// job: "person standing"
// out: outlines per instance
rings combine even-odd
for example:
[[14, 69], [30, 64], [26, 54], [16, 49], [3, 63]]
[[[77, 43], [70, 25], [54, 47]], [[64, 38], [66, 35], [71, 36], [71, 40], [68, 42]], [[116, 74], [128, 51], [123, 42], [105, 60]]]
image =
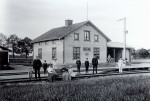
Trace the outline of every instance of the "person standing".
[[76, 62], [77, 66], [77, 69], [80, 74], [80, 69], [81, 63], [80, 59], [78, 58]]
[[97, 70], [98, 60], [96, 56], [94, 56], [94, 58], [92, 60], [93, 70], [93, 75], [95, 70], [97, 74]]
[[122, 69], [123, 61], [121, 57], [118, 62], [119, 72], [120, 73], [122, 73]]
[[86, 73], [88, 73], [89, 63], [88, 58], [86, 58], [85, 65]]
[[37, 79], [37, 73], [38, 75], [39, 80], [41, 80], [40, 73], [40, 69], [42, 65], [42, 64], [39, 58], [38, 57], [37, 55], [36, 58], [33, 62], [33, 68], [35, 71], [35, 79]]
[[46, 74], [47, 66], [46, 60], [45, 59], [43, 64], [44, 74]]

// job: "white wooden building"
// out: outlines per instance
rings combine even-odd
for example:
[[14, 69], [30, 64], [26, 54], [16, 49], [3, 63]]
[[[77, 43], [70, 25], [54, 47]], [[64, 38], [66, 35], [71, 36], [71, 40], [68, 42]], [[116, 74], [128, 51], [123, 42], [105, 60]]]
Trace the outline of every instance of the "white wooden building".
[[78, 23], [73, 24], [73, 21], [71, 20], [65, 20], [65, 26], [52, 29], [49, 31], [43, 34], [32, 41], [33, 45], [33, 57], [39, 56], [42, 62], [46, 59], [47, 63], [51, 63], [55, 62], [58, 64], [64, 64], [62, 63], [71, 64], [75, 64], [76, 58], [77, 60], [78, 56], [83, 64], [87, 57], [91, 63], [92, 59], [95, 55], [98, 56], [99, 60], [99, 63], [106, 63], [107, 61], [107, 54], [108, 56], [107, 49], [108, 49], [107, 44], [111, 40], [98, 28], [90, 21], [86, 21]]

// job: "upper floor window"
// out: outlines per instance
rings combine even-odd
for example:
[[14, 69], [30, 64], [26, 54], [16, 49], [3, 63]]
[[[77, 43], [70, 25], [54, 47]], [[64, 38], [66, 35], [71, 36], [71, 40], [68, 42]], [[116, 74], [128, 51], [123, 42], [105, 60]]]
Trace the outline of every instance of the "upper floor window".
[[39, 59], [42, 59], [42, 48], [39, 48], [38, 51], [38, 55]]
[[90, 31], [84, 31], [84, 40], [86, 41], [90, 41]]
[[74, 40], [79, 40], [79, 33], [74, 33]]
[[99, 41], [98, 36], [99, 35], [94, 35], [94, 39], [96, 43], [97, 42]]

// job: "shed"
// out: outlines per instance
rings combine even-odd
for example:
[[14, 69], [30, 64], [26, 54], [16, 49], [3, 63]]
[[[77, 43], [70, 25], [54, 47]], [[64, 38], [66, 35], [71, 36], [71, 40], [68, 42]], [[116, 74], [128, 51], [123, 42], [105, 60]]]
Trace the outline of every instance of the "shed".
[[2, 46], [0, 46], [0, 70], [5, 64], [6, 66], [9, 62], [9, 51], [12, 51], [7, 48]]

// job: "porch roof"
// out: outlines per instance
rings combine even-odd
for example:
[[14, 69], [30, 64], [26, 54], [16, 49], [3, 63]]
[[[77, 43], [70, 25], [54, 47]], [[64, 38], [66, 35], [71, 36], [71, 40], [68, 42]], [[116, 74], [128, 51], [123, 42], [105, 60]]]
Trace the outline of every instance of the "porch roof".
[[[107, 42], [107, 47], [110, 48], [124, 48], [124, 43], [116, 42]], [[133, 49], [133, 47], [127, 44], [126, 43], [126, 48], [131, 49]]]

